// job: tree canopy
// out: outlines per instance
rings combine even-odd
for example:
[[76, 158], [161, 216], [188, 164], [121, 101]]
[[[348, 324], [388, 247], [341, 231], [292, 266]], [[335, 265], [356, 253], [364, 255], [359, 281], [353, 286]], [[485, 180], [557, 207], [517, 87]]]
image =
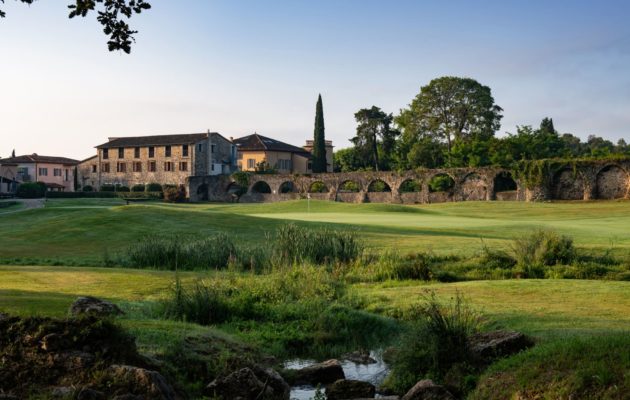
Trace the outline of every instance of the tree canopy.
[[[150, 10], [151, 6], [146, 0], [77, 0], [66, 7], [70, 10], [68, 18], [73, 18], [78, 16], [85, 17], [94, 10], [98, 10], [97, 16], [97, 20], [103, 27], [104, 33], [110, 37], [107, 43], [109, 51], [115, 51], [120, 50], [130, 54], [132, 42], [135, 42], [134, 35], [138, 32], [131, 29], [127, 21], [134, 14], [139, 14], [144, 10]], [[37, 0], [15, 0], [28, 4], [32, 4]], [[6, 12], [0, 9], [0, 18], [6, 17]], [[4, 3], [4, 0], [0, 0], [0, 3]]]
[[356, 134], [356, 136], [350, 140], [354, 144], [360, 158], [364, 161], [364, 167], [378, 171], [384, 169], [389, 169], [396, 138], [399, 132], [391, 128], [393, 120], [393, 115], [384, 113], [379, 107], [373, 106], [368, 109], [362, 109], [355, 113], [355, 119], [358, 124]]

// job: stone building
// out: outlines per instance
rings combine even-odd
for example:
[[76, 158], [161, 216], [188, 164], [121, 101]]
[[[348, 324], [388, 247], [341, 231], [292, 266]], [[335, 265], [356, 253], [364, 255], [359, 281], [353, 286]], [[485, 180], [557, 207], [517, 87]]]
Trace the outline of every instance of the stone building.
[[99, 188], [104, 185], [122, 185], [131, 187], [136, 184], [156, 183], [174, 185], [184, 184], [189, 176], [228, 174], [236, 170], [236, 148], [229, 140], [214, 131], [205, 133], [109, 138], [108, 142], [97, 146], [97, 155], [81, 162], [79, 166], [79, 181], [81, 185], [89, 185]]
[[[312, 173], [312, 168], [311, 161], [312, 157], [311, 153], [313, 145], [313, 141], [307, 141], [306, 145], [302, 148], [295, 146], [267, 137], [255, 133], [251, 135], [232, 140], [238, 150], [238, 169], [244, 171], [256, 171], [264, 164], [267, 168], [272, 169], [281, 174], [302, 173]], [[333, 167], [333, 147], [331, 141], [326, 141], [327, 171], [332, 173]]]
[[75, 167], [79, 161], [63, 157], [51, 156], [45, 156], [34, 153], [30, 155], [23, 155], [4, 159], [0, 159], [0, 170], [5, 181], [11, 180], [14, 186], [3, 186], [1, 190], [14, 188], [16, 184], [28, 182], [44, 182], [50, 191], [74, 191], [75, 173]]

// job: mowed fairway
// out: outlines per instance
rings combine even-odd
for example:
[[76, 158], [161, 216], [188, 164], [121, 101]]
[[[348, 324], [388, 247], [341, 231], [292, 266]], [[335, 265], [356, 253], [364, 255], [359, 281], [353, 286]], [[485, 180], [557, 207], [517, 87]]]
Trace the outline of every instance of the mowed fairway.
[[572, 237], [578, 247], [599, 250], [611, 249], [616, 253], [627, 254], [630, 250], [630, 201], [593, 202], [533, 203], [515, 202], [463, 202], [410, 206], [375, 204], [348, 204], [306, 200], [267, 204], [179, 204], [151, 203], [128, 205], [117, 199], [80, 199], [76, 200], [49, 200], [45, 208], [14, 213], [0, 216], [0, 261], [11, 264], [14, 258], [37, 263], [99, 265], [105, 253], [109, 255], [125, 249], [133, 241], [147, 234], [187, 234], [202, 235], [227, 231], [247, 243], [257, 244], [264, 243], [266, 234], [290, 220], [304, 226], [323, 227], [356, 230], [373, 250], [427, 251], [462, 254], [478, 251], [483, 244], [508, 248], [510, 240], [538, 228], [549, 228]]

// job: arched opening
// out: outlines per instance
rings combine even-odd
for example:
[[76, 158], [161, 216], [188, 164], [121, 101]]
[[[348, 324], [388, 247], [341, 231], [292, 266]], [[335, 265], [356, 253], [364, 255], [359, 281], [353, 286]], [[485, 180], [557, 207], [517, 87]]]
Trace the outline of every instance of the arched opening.
[[517, 189], [517, 185], [510, 172], [504, 171], [496, 175], [494, 182], [494, 189], [495, 193], [499, 192], [503, 192], [516, 191]]
[[208, 199], [208, 185], [206, 184], [201, 184], [197, 189], [196, 193], [200, 201], [207, 201]]
[[246, 193], [246, 188], [240, 185], [236, 182], [232, 182], [227, 186], [226, 191], [228, 194], [239, 197], [240, 196], [245, 193]]
[[487, 199], [487, 184], [485, 180], [479, 175], [475, 173], [469, 174], [463, 179], [461, 189], [462, 201], [479, 201]]
[[343, 193], [354, 193], [359, 192], [361, 187], [359, 183], [355, 181], [349, 180], [343, 182], [339, 185], [338, 192]]
[[564, 200], [583, 200], [585, 187], [583, 177], [571, 168], [564, 168], [555, 174], [552, 184], [552, 192], [551, 194], [553, 199]]
[[272, 192], [270, 186], [264, 181], [257, 181], [252, 187], [252, 192], [255, 193], [265, 194], [269, 194]]
[[297, 192], [296, 188], [294, 183], [290, 181], [286, 181], [281, 184], [279, 188], [279, 193], [284, 194], [289, 193], [293, 193]]
[[621, 167], [614, 165], [609, 165], [602, 169], [597, 175], [596, 185], [597, 189], [597, 199], [616, 199], [625, 198], [628, 190], [628, 175]]
[[310, 184], [308, 192], [311, 193], [326, 193], [329, 191], [326, 185], [321, 181], [316, 181]]
[[421, 192], [422, 188], [422, 186], [420, 182], [416, 180], [412, 179], [408, 179], [404, 181], [400, 185], [399, 189], [399, 193], [414, 193]]
[[451, 192], [455, 185], [453, 178], [447, 174], [441, 173], [432, 177], [428, 184], [430, 192]]
[[368, 192], [391, 192], [391, 187], [385, 182], [382, 180], [378, 179], [373, 181], [368, 185]]

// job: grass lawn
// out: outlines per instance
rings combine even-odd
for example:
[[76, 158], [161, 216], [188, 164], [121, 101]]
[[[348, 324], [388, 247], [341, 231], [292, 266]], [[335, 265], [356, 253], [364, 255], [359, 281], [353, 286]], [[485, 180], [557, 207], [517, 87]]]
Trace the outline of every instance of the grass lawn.
[[238, 235], [242, 240], [253, 243], [264, 243], [266, 233], [289, 220], [305, 226], [328, 226], [359, 231], [373, 250], [396, 249], [403, 251], [434, 251], [440, 254], [477, 252], [483, 244], [498, 247], [508, 247], [510, 240], [539, 227], [547, 227], [572, 236], [578, 246], [596, 251], [611, 249], [616, 253], [625, 255], [630, 252], [630, 236], [626, 233], [630, 222], [630, 202], [565, 202], [561, 203], [479, 202], [450, 203], [410, 206], [375, 204], [349, 204], [319, 201], [296, 201], [268, 204], [168, 204], [157, 202], [128, 205], [118, 199], [54, 199], [47, 202], [45, 208], [0, 216], [0, 235], [3, 239], [0, 249], [0, 262], [7, 264], [99, 265], [106, 253], [110, 255], [125, 248], [129, 243], [147, 234], [157, 233], [164, 234], [191, 233], [200, 235], [223, 231]]

